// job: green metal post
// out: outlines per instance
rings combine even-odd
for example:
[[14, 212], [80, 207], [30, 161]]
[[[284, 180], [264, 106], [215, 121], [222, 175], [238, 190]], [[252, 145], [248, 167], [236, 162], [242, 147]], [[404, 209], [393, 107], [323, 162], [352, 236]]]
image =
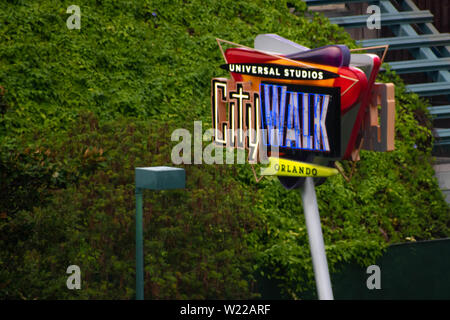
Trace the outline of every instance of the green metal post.
[[143, 198], [142, 189], [136, 187], [136, 194], [135, 192], [136, 200], [136, 300], [144, 300], [144, 272], [143, 249]]
[[143, 189], [158, 190], [164, 190], [185, 188], [185, 170], [181, 168], [159, 166], [157, 167], [145, 167], [135, 168], [135, 183], [136, 187], [135, 191], [136, 203], [136, 300], [144, 300], [144, 263], [143, 240]]

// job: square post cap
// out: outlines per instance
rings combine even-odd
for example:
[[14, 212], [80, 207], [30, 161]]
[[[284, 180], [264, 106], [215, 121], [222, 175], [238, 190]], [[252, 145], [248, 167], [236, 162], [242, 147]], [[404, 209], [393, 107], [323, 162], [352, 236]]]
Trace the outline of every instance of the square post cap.
[[185, 188], [185, 171], [183, 168], [179, 168], [163, 166], [158, 166], [156, 167], [141, 167], [135, 168], [135, 183], [137, 189], [146, 189], [159, 190], [176, 189]]

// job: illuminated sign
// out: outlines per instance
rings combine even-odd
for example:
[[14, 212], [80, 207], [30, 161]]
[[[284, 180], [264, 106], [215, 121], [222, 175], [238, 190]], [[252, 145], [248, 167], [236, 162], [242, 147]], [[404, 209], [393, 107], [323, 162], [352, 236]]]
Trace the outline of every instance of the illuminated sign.
[[[301, 169], [305, 163], [313, 166], [322, 165], [327, 166], [338, 160], [345, 159], [358, 160], [359, 150], [363, 147], [373, 150], [393, 150], [394, 107], [393, 98], [392, 87], [388, 91], [386, 85], [374, 84], [381, 62], [380, 58], [373, 54], [356, 54], [345, 45], [329, 45], [314, 49], [310, 49], [275, 35], [259, 35], [255, 41], [255, 49], [217, 38], [225, 63], [220, 67], [230, 73], [232, 79], [220, 78], [212, 78], [212, 122], [215, 144], [225, 147], [248, 149], [248, 162], [253, 163], [275, 156], [283, 160], [296, 161], [296, 166], [287, 166], [285, 172], [282, 165], [278, 170], [272, 166], [272, 173], [281, 176], [317, 176], [324, 176], [326, 171]], [[388, 108], [382, 106], [380, 117], [376, 101], [389, 102]], [[374, 99], [375, 95], [379, 95], [386, 92], [382, 99]], [[225, 43], [234, 47], [224, 49], [221, 45]], [[384, 134], [379, 134], [385, 128], [389, 131]], [[371, 104], [370, 114], [366, 111]]]
[[249, 162], [256, 162], [260, 143], [270, 151], [274, 148], [278, 148], [281, 152], [294, 156], [299, 152], [315, 153], [327, 157], [334, 157], [339, 155], [340, 149], [340, 88], [313, 87], [269, 82], [260, 82], [259, 91], [253, 90], [250, 82], [236, 82], [230, 79], [214, 78], [212, 82], [212, 115], [215, 143], [222, 146], [249, 149]]

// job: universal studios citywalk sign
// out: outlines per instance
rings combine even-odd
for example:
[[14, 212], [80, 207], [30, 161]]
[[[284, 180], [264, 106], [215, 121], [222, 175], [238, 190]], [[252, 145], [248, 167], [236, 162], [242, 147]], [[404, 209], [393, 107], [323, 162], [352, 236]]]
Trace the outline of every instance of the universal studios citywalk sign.
[[[216, 39], [225, 61], [220, 67], [230, 72], [231, 78], [213, 78], [211, 84], [212, 125], [214, 132], [214, 142], [217, 146], [248, 149], [248, 161], [252, 164], [259, 162], [267, 163], [266, 155], [270, 154], [268, 167], [262, 171], [262, 175], [277, 175], [284, 187], [290, 189], [300, 186], [285, 177], [325, 177], [339, 173], [336, 169], [330, 167], [335, 161], [346, 159], [359, 160], [360, 148], [377, 151], [388, 151], [394, 149], [394, 120], [395, 116], [394, 89], [393, 84], [374, 84], [383, 59], [373, 54], [353, 54], [345, 45], [331, 45], [315, 49], [309, 49], [291, 41], [273, 34], [256, 36], [254, 49], [224, 40]], [[224, 51], [222, 47], [223, 42], [233, 46]], [[379, 115], [378, 106], [381, 102], [382, 111]]]
[[318, 164], [313, 164], [314, 158], [326, 159], [325, 163], [342, 157], [340, 119], [341, 99], [341, 87], [331, 86], [340, 75], [336, 73], [337, 68], [315, 63], [307, 63], [235, 44], [238, 48], [222, 50], [221, 42], [230, 42], [218, 39], [219, 46], [223, 54], [226, 63], [220, 66], [231, 74], [231, 78], [213, 78], [211, 83], [212, 119], [215, 144], [223, 147], [242, 148], [248, 149], [248, 161], [253, 164], [261, 160], [267, 160], [263, 155], [272, 154], [269, 158], [269, 166], [262, 171], [262, 175], [274, 175], [290, 177], [324, 177], [336, 174], [338, 170]]

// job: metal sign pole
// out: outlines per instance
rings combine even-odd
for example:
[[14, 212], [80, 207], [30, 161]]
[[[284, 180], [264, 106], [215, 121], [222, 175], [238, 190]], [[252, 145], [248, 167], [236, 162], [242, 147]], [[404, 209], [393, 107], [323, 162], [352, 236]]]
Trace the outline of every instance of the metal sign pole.
[[310, 248], [318, 295], [320, 300], [333, 300], [333, 296], [330, 278], [323, 239], [316, 195], [315, 191], [314, 182], [312, 177], [306, 177], [304, 184], [300, 191], [302, 199]]
[[144, 300], [144, 273], [143, 240], [143, 198], [142, 189], [136, 188], [135, 194], [136, 198], [136, 260], [136, 300]]

